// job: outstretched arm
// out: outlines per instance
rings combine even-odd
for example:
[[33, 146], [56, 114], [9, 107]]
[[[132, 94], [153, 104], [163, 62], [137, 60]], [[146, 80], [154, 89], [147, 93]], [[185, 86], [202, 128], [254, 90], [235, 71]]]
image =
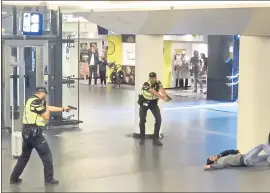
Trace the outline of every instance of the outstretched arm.
[[204, 166], [205, 171], [206, 170], [215, 169], [223, 169], [227, 167], [227, 165], [225, 164], [210, 164], [212, 165], [208, 165]]
[[49, 106], [47, 105], [46, 109], [51, 112], [61, 112], [68, 111], [71, 109], [68, 107], [63, 107]]

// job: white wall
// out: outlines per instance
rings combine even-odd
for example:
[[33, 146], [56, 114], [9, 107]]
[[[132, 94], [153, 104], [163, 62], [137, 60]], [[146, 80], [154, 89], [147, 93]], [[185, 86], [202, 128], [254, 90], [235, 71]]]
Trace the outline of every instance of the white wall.
[[127, 65], [134, 66], [135, 64], [135, 45], [137, 44], [133, 43], [122, 43], [122, 65]]
[[164, 41], [167, 40], [171, 41], [186, 42], [205, 42], [206, 44], [207, 40], [207, 36], [199, 35], [201, 36], [185, 35], [164, 35]]
[[194, 44], [193, 42], [192, 47], [193, 52], [194, 50], [198, 50], [200, 54], [201, 53], [203, 53], [207, 56], [205, 57], [208, 57], [208, 44], [202, 44], [196, 43]]
[[62, 70], [63, 76], [66, 76], [75, 75], [76, 79], [78, 76], [78, 46], [77, 48], [78, 43], [77, 42], [74, 44], [74, 48], [69, 48], [70, 50], [70, 56], [68, 60], [66, 57], [66, 44], [63, 44], [62, 49], [63, 49], [62, 60]]

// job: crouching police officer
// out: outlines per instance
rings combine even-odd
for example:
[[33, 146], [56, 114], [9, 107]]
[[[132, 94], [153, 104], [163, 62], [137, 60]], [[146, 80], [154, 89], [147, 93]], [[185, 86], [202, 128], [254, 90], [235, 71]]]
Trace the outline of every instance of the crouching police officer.
[[47, 92], [46, 87], [38, 87], [34, 96], [30, 97], [27, 101], [24, 108], [23, 123], [22, 135], [23, 141], [22, 148], [22, 152], [12, 173], [10, 179], [10, 184], [16, 184], [22, 181], [19, 177], [22, 173], [31, 155], [33, 148], [37, 151], [43, 163], [44, 168], [44, 172], [45, 184], [57, 184], [60, 182], [53, 178], [53, 167], [52, 156], [51, 151], [46, 140], [42, 134], [42, 128], [46, 125], [45, 121], [49, 120], [50, 116], [50, 112], [62, 112], [71, 110], [67, 107], [61, 108], [47, 105], [45, 99]]
[[[159, 140], [159, 135], [161, 124], [161, 115], [160, 110], [158, 104], [158, 99], [160, 98], [166, 101], [169, 101], [169, 98], [166, 92], [163, 87], [161, 82], [157, 80], [157, 77], [155, 72], [151, 72], [149, 75], [149, 80], [143, 84], [142, 91], [140, 95], [139, 96], [138, 104], [140, 105], [139, 115], [140, 119], [139, 125], [140, 129], [140, 136], [141, 138], [140, 143], [142, 146], [145, 142], [145, 127], [147, 112], [149, 108], [155, 118], [155, 122], [153, 138], [153, 144], [158, 146], [162, 146], [163, 145]], [[161, 92], [161, 94], [158, 93]]]

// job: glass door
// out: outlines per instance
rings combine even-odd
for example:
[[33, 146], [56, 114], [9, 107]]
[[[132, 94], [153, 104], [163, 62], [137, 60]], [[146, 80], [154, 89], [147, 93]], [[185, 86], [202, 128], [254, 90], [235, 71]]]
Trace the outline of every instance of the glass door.
[[26, 41], [22, 40], [4, 40], [4, 49], [3, 51], [4, 61], [3, 96], [3, 100], [4, 126], [10, 128], [12, 132], [20, 132], [22, 128], [23, 115], [25, 102], [28, 98], [34, 94], [36, 86], [47, 86], [43, 75], [44, 73], [44, 64], [47, 64], [46, 57], [47, 52], [46, 50], [48, 47], [47, 41], [41, 41], [37, 40], [33, 41], [29, 40]]

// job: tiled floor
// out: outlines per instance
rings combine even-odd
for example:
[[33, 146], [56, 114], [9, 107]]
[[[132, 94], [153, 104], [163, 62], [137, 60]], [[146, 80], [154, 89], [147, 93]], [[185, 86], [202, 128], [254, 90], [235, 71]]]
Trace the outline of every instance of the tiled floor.
[[[33, 191], [50, 192], [70, 192], [131, 191], [159, 191], [163, 192], [176, 191], [266, 191], [270, 190], [269, 178], [270, 170], [265, 166], [253, 168], [237, 168], [211, 172], [206, 172], [202, 169], [207, 156], [236, 146], [236, 136], [237, 104], [217, 104], [212, 101], [198, 100], [194, 101], [171, 94], [174, 100], [164, 105], [163, 129], [165, 137], [163, 140], [164, 148], [152, 147], [151, 141], [147, 142], [145, 147], [140, 147], [137, 140], [127, 137], [135, 129], [134, 120], [135, 95], [133, 89], [126, 86], [122, 89], [91, 87], [81, 84], [80, 97], [81, 118], [84, 122], [79, 129], [72, 128], [67, 129], [61, 128], [47, 131], [46, 136], [53, 152], [55, 172], [55, 177], [60, 180], [60, 185], [53, 187], [47, 187], [43, 185], [43, 170], [41, 162], [35, 151], [33, 154], [22, 176], [23, 184], [10, 186], [8, 182], [10, 173], [16, 161], [11, 159], [10, 150], [10, 136], [6, 135], [2, 136], [2, 190], [17, 192]], [[66, 104], [76, 105], [76, 87], [75, 90], [66, 90], [64, 95]]]

